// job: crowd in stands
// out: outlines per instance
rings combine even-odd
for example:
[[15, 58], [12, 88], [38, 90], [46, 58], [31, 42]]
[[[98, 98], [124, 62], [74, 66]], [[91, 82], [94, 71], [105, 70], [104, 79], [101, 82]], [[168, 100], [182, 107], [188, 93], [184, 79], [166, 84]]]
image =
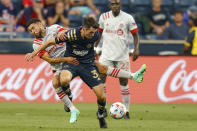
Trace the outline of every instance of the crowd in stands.
[[[25, 32], [26, 30], [25, 26], [28, 20], [32, 18], [38, 18], [45, 24], [49, 26], [53, 24], [59, 24], [66, 27], [72, 27], [81, 25], [82, 19], [85, 16], [89, 15], [97, 19], [100, 15], [102, 13], [109, 10], [108, 0], [0, 0], [0, 32], [10, 32], [10, 24], [14, 26], [13, 31], [16, 32]], [[197, 17], [197, 6], [195, 6], [197, 0], [122, 0], [122, 10], [133, 15], [138, 25], [142, 38], [149, 39], [161, 39], [184, 40], [187, 33], [189, 29], [188, 20], [192, 18]]]
[[[82, 17], [87, 16], [85, 15], [90, 15], [96, 18], [100, 14], [100, 10], [96, 8], [92, 0], [19, 0], [14, 2], [14, 0], [1, 0], [0, 3], [0, 31], [3, 32], [5, 31], [8, 32], [10, 31], [9, 24], [13, 24], [14, 26], [14, 30], [12, 31], [19, 32], [24, 32], [26, 31], [25, 27], [28, 20], [32, 18], [38, 18], [44, 23], [42, 24], [46, 24], [49, 26], [53, 24], [59, 24], [63, 26], [68, 27], [70, 22], [69, 19], [68, 15], [76, 15]], [[18, 11], [16, 5], [20, 5], [20, 9]]]

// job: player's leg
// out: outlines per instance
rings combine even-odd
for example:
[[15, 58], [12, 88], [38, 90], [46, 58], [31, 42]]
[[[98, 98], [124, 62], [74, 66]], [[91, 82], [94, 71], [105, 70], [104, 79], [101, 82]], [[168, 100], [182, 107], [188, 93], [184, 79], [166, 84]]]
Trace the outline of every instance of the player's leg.
[[129, 90], [128, 79], [119, 78], [121, 90], [122, 100], [123, 103], [126, 107], [126, 114], [124, 118], [126, 119], [130, 119], [129, 113], [130, 99], [130, 94]]
[[[60, 80], [60, 78], [59, 74], [55, 73], [55, 75], [54, 75], [52, 83], [55, 90], [60, 99], [64, 104], [65, 108], [65, 111], [69, 112], [70, 111], [70, 108], [74, 108], [75, 108], [68, 96], [62, 89], [60, 86], [59, 78]], [[71, 107], [69, 106], [73, 106]], [[68, 107], [69, 107], [70, 107], [69, 109]]]
[[[70, 83], [68, 86], [64, 87], [62, 87], [62, 89], [64, 92], [65, 93], [69, 96], [68, 97], [72, 103], [72, 99], [73, 97], [70, 87]], [[66, 106], [68, 105], [64, 105], [64, 109], [66, 112], [70, 112], [70, 109]]]
[[105, 107], [106, 105], [106, 99], [104, 91], [103, 84], [98, 84], [100, 85], [95, 86], [92, 88], [97, 97], [98, 110], [97, 115], [97, 116], [99, 120], [100, 128], [107, 128], [107, 124], [105, 120], [106, 115], [107, 117], [107, 112]]
[[141, 66], [141, 67], [137, 72], [133, 73], [129, 72], [130, 71], [126, 71], [122, 69], [111, 67], [113, 66], [109, 66], [99, 63], [101, 62], [95, 62], [99, 72], [101, 74], [101, 78], [103, 81], [104, 82], [105, 82], [106, 76], [106, 75], [111, 76], [116, 78], [120, 78], [133, 79], [137, 82], [140, 83], [143, 81], [143, 77], [144, 73], [146, 70], [146, 66], [145, 64]]
[[107, 115], [106, 108], [105, 110], [106, 100], [104, 91], [104, 87], [101, 80], [99, 76], [99, 74], [95, 65], [94, 64], [94, 63], [90, 64], [83, 64], [81, 68], [79, 68], [80, 76], [83, 81], [93, 90], [97, 97], [97, 101], [98, 107], [97, 117], [99, 120], [100, 128], [107, 128], [107, 124], [106, 123], [105, 118]]
[[[73, 77], [77, 76], [76, 75], [76, 73], [74, 69], [74, 65], [66, 63], [64, 63], [63, 66], [63, 68], [60, 74], [60, 82], [62, 87], [64, 87], [68, 86]], [[73, 106], [71, 105], [67, 107], [69, 107], [70, 108], [71, 112], [70, 123], [73, 123], [77, 121], [77, 118], [80, 113], [78, 110], [79, 109], [73, 108], [72, 108]]]
[[68, 86], [64, 87], [62, 87], [63, 91], [67, 94], [70, 100], [72, 101], [73, 96], [70, 88], [70, 83]]
[[110, 66], [104, 65], [99, 62], [95, 62], [98, 69], [99, 73], [106, 76], [106, 75], [118, 78], [123, 78], [132, 79], [134, 75], [135, 74], [121, 69], [112, 67]]
[[[129, 90], [128, 79], [123, 78], [119, 78], [121, 91], [122, 99], [123, 104], [126, 106], [126, 114], [124, 118], [126, 119], [130, 119], [129, 113], [130, 99], [130, 94]], [[130, 72], [130, 63], [128, 59], [127, 61], [125, 61], [115, 62], [115, 65], [114, 66], [118, 68], [120, 68], [126, 71]]]
[[102, 81], [102, 83], [104, 86], [104, 91], [106, 95], [106, 80], [108, 67], [112, 66], [110, 67], [114, 66], [113, 65], [112, 61], [107, 60], [103, 58], [100, 58], [98, 63], [98, 61], [95, 62], [95, 63], [100, 74], [100, 77]]
[[62, 70], [60, 74], [60, 82], [61, 86], [65, 87], [69, 85], [69, 84], [72, 79], [72, 73], [68, 70]]

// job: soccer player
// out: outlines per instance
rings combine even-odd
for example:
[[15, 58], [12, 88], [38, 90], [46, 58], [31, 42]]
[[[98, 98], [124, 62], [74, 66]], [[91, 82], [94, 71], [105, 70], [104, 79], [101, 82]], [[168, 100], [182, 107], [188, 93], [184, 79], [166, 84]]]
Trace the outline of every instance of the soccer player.
[[[90, 18], [85, 18], [83, 27], [78, 28], [69, 30], [66, 34], [66, 39], [64, 40], [67, 44], [67, 49], [65, 55], [66, 56], [72, 56], [78, 58], [76, 59], [80, 61], [80, 64], [76, 66], [71, 64], [68, 64], [64, 63], [63, 67], [63, 71], [61, 72], [60, 81], [62, 85], [67, 85], [71, 80], [73, 78], [78, 75], [92, 88], [96, 95], [97, 95], [99, 108], [97, 113], [101, 128], [106, 128], [107, 126], [104, 117], [106, 116], [105, 111], [105, 95], [103, 94], [103, 90], [101, 82], [97, 72], [97, 70], [94, 63], [94, 53], [93, 46], [94, 42], [98, 39], [98, 33], [95, 28], [97, 24], [96, 23], [94, 19]], [[38, 49], [34, 51], [34, 52], [27, 55], [26, 56], [27, 61], [28, 60], [32, 59], [35, 55], [44, 49], [48, 46], [52, 44], [58, 43], [63, 41], [59, 41], [57, 37], [56, 39], [51, 39], [45, 43]], [[142, 70], [141, 73], [135, 73], [136, 79], [137, 80], [142, 80], [143, 76], [142, 74], [144, 70]], [[110, 70], [105, 67], [107, 66], [101, 66], [100, 68], [104, 74]], [[118, 76], [119, 72], [121, 72], [121, 70], [112, 70], [117, 72], [115, 74], [111, 73], [115, 76]], [[131, 77], [131, 74], [129, 74], [129, 77]], [[98, 62], [97, 65], [99, 65]]]
[[[119, 0], [110, 0], [110, 5], [111, 11], [102, 14], [99, 19], [99, 27], [98, 29], [103, 38], [102, 54], [99, 60], [101, 64], [109, 66], [113, 66], [117, 68], [123, 69], [127, 71], [130, 71], [129, 50], [129, 43], [128, 41], [129, 37], [129, 33], [131, 33], [134, 39], [134, 44], [133, 61], [134, 61], [138, 58], [139, 52], [139, 40], [138, 29], [135, 21], [132, 16], [120, 10], [121, 6], [121, 1]], [[128, 79], [123, 78], [119, 79], [121, 88], [121, 90], [123, 103], [126, 107], [127, 111], [125, 117], [123, 118], [127, 119], [130, 119], [129, 112], [130, 94], [129, 92]], [[101, 75], [104, 84], [105, 86], [106, 79], [106, 75]], [[140, 68], [145, 71], [146, 67], [146, 65], [144, 65]]]
[[[77, 119], [77, 115], [79, 111], [78, 111], [72, 103], [70, 99], [72, 99], [72, 96], [69, 88], [67, 87], [60, 87], [59, 78], [60, 71], [62, 63], [63, 62], [65, 62], [77, 65], [78, 63], [79, 62], [75, 59], [77, 58], [69, 57], [63, 57], [66, 49], [66, 45], [64, 42], [57, 45], [53, 45], [47, 48], [38, 54], [39, 57], [44, 60], [48, 62], [51, 66], [54, 73], [54, 75], [52, 83], [55, 90], [60, 99], [64, 104], [65, 111], [71, 111], [71, 114], [70, 123], [74, 123]], [[58, 35], [58, 32], [62, 31], [65, 29], [57, 25], [53, 25], [49, 27], [46, 28], [41, 22], [39, 19], [31, 19], [27, 24], [27, 30], [36, 37], [33, 43], [33, 49], [35, 50], [40, 47], [41, 44], [46, 41], [53, 37]], [[62, 88], [66, 88], [67, 92], [67, 94], [64, 92]]]
[[98, 24], [94, 19], [90, 17], [86, 17], [84, 20], [83, 26], [81, 27], [72, 29], [66, 32], [66, 39], [63, 41], [57, 39], [59, 38], [53, 38], [42, 44], [39, 49], [35, 50], [32, 54], [33, 57], [38, 53], [50, 45], [56, 45], [63, 42], [66, 42], [66, 49], [67, 47], [64, 57], [70, 56], [76, 58], [80, 63], [77, 65], [70, 64], [68, 63], [64, 63], [62, 67], [64, 69], [61, 71], [60, 78], [60, 82], [62, 86], [67, 86], [72, 79], [77, 76], [80, 76], [83, 81], [92, 89], [97, 97], [98, 109], [97, 116], [99, 120], [100, 126], [100, 128], [107, 128], [107, 124], [105, 120], [105, 118], [107, 115], [105, 107], [106, 103], [105, 92], [104, 94], [103, 84], [102, 84], [94, 62], [94, 44], [98, 39], [98, 31], [97, 33]]

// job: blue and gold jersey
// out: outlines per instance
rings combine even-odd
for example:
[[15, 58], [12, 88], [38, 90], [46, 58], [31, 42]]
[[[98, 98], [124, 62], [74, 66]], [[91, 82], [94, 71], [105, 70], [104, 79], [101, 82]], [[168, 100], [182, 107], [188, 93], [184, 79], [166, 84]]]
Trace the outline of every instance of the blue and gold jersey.
[[71, 56], [77, 58], [77, 60], [81, 63], [90, 63], [94, 62], [94, 43], [98, 40], [99, 36], [98, 30], [93, 37], [94, 38], [89, 39], [85, 38], [83, 39], [81, 36], [80, 29], [81, 31], [82, 27], [77, 27], [79, 28], [74, 28], [69, 30], [65, 33], [67, 37], [68, 38], [64, 41], [58, 41], [55, 37], [56, 43], [66, 42], [66, 51], [64, 56], [66, 57]]
[[186, 36], [186, 40], [185, 45], [189, 47], [190, 47], [188, 51], [188, 54], [191, 55], [197, 55], [197, 27], [192, 27], [189, 31], [188, 35]]

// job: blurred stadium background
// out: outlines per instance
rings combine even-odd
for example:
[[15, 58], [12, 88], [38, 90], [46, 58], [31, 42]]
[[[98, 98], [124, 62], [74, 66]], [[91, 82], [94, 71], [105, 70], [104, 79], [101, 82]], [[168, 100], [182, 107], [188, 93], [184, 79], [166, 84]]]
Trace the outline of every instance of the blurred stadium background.
[[[96, 109], [96, 98], [87, 86], [78, 77], [71, 82], [71, 88], [74, 95], [74, 102], [81, 112], [78, 122], [74, 125], [68, 124], [69, 114], [64, 112], [63, 105], [53, 91], [51, 83], [52, 73], [48, 64], [37, 57], [35, 63], [28, 63], [24, 61], [24, 54], [32, 51], [33, 36], [24, 30], [17, 30], [20, 26], [19, 21], [23, 14], [26, 7], [22, 4], [22, 0], [1, 0], [1, 2], [10, 1], [15, 9], [13, 14], [9, 14], [7, 18], [3, 13], [3, 8], [1, 4], [0, 12], [0, 57], [1, 61], [0, 70], [0, 131], [18, 130], [22, 131], [41, 130], [58, 130], [85, 131], [100, 130], [98, 124], [95, 113]], [[148, 69], [142, 84], [137, 84], [133, 81], [129, 81], [131, 98], [131, 120], [115, 120], [109, 117], [107, 119], [109, 127], [107, 130], [138, 131], [138, 130], [149, 131], [197, 131], [197, 115], [196, 106], [197, 98], [197, 67], [196, 56], [182, 56], [182, 50], [185, 40], [165, 39], [159, 39], [156, 34], [150, 32], [148, 12], [152, 6], [152, 0], [122, 0], [122, 10], [133, 15], [136, 21], [140, 31], [140, 51], [141, 57], [135, 62], [131, 62], [131, 72], [139, 68], [141, 64], [147, 64]], [[180, 9], [185, 13], [192, 10], [197, 13], [197, 0], [162, 0], [162, 7], [168, 14], [170, 23], [173, 23], [173, 13], [176, 9]], [[109, 77], [107, 81], [107, 94], [108, 110], [111, 102], [121, 101], [120, 90], [118, 80]], [[102, 13], [109, 10], [109, 0], [93, 0], [94, 5]], [[81, 25], [83, 16], [67, 14], [67, 17], [70, 22], [69, 27], [75, 27]], [[46, 0], [42, 8], [48, 10], [49, 6]], [[130, 45], [131, 51], [133, 46], [131, 37], [131, 43]], [[10, 22], [3, 23], [5, 19]], [[99, 14], [95, 16], [98, 18]]]

